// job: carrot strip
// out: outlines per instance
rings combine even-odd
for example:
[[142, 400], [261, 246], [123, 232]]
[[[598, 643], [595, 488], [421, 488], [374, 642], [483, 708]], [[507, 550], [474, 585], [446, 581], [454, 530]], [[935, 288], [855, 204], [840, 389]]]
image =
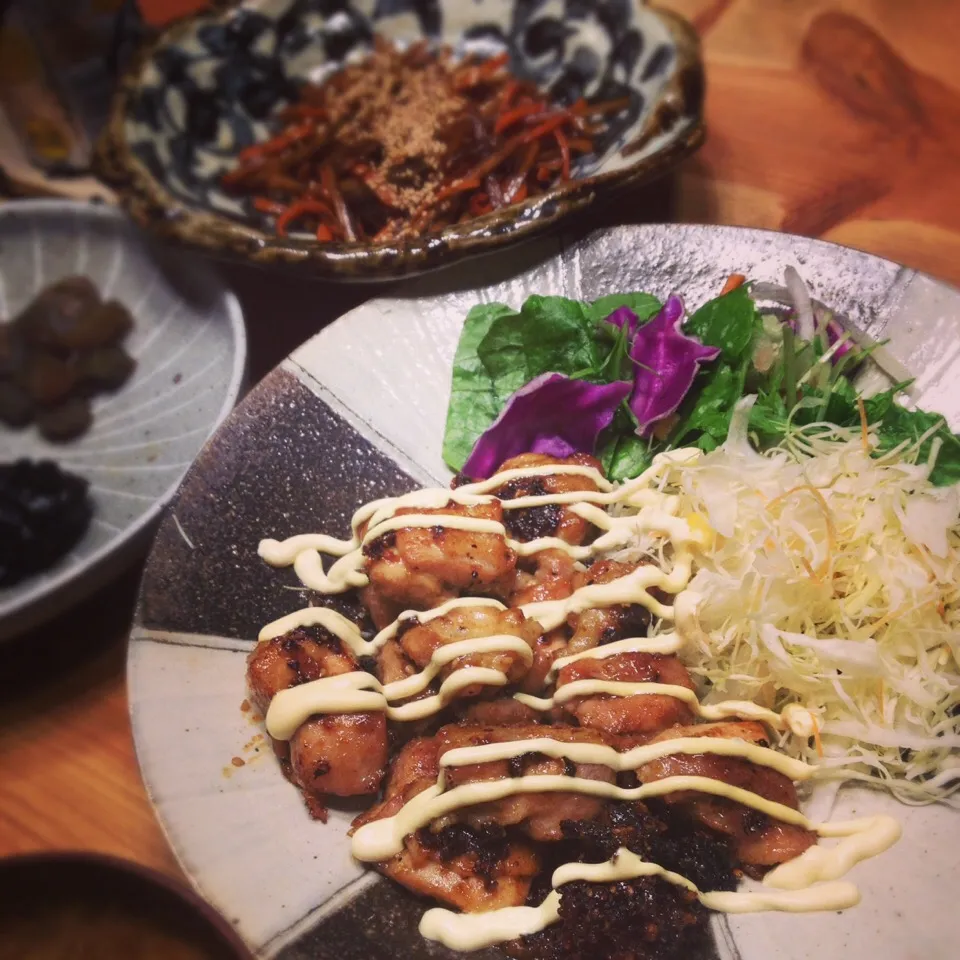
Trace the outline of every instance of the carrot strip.
[[287, 237], [287, 228], [295, 221], [306, 214], [312, 214], [332, 216], [330, 209], [321, 201], [308, 198], [303, 198], [289, 205], [278, 218], [275, 227], [277, 234], [282, 237]]
[[722, 296], [741, 286], [746, 280], [745, 275], [737, 273], [731, 273], [727, 278], [720, 292], [720, 296]]
[[518, 80], [512, 78], [505, 86], [499, 104], [499, 111], [504, 112], [510, 109], [512, 103], [520, 89], [520, 84]]
[[317, 227], [316, 236], [317, 240], [321, 242], [328, 242], [333, 241], [334, 237], [332, 232], [326, 224], [322, 223]]
[[253, 198], [252, 205], [259, 212], [270, 215], [277, 216], [281, 215], [286, 209], [285, 205], [279, 202], [266, 197], [257, 196]]
[[488, 77], [496, 73], [509, 62], [509, 54], [506, 50], [485, 61], [477, 68], [481, 76]]
[[553, 134], [561, 153], [562, 160], [561, 175], [563, 181], [570, 180], [571, 163], [569, 145], [566, 137], [559, 127], [553, 130]]
[[435, 200], [439, 203], [449, 198], [465, 191], [479, 188], [480, 184], [479, 176], [468, 176], [457, 181], [452, 182], [440, 190], [437, 194]]
[[496, 122], [494, 129], [494, 134], [500, 134], [520, 120], [533, 114], [543, 113], [547, 106], [541, 102], [531, 102], [517, 107], [501, 115]]
[[321, 180], [324, 190], [332, 204], [336, 217], [345, 236], [349, 242], [356, 242], [356, 230], [348, 209], [339, 188], [335, 172], [330, 164], [325, 164], [321, 170]]
[[292, 125], [284, 129], [281, 133], [270, 139], [259, 144], [255, 144], [242, 150], [238, 155], [238, 159], [241, 164], [264, 157], [278, 154], [294, 143], [305, 138], [315, 130], [315, 124], [308, 121], [298, 125]]
[[536, 127], [521, 135], [520, 143], [528, 143], [551, 133], [569, 119], [568, 114], [564, 111], [563, 113], [555, 114]]

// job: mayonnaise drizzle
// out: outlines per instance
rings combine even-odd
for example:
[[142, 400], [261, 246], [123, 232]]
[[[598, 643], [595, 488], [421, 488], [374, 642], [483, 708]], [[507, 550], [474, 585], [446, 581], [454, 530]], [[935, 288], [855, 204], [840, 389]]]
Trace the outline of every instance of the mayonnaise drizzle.
[[[600, 607], [640, 603], [662, 620], [674, 620], [675, 632], [648, 638], [629, 638], [556, 660], [547, 677], [549, 683], [564, 667], [579, 660], [635, 652], [674, 654], [701, 633], [695, 612], [699, 601], [688, 589], [695, 549], [705, 546], [712, 532], [677, 516], [678, 498], [651, 488], [666, 466], [695, 459], [699, 451], [680, 450], [658, 457], [651, 468], [635, 480], [616, 487], [589, 466], [557, 465], [514, 469], [454, 490], [424, 490], [371, 502], [354, 513], [349, 541], [312, 533], [259, 543], [260, 557], [274, 566], [292, 566], [304, 585], [327, 594], [367, 585], [362, 548], [388, 533], [409, 528], [441, 528], [505, 536], [507, 546], [522, 557], [557, 548], [579, 561], [618, 548], [647, 533], [667, 538], [674, 547], [669, 571], [649, 563], [610, 583], [584, 586], [565, 599], [524, 604], [520, 611], [549, 631], [561, 625], [569, 615]], [[840, 842], [830, 848], [815, 847], [768, 873], [763, 889], [744, 892], [701, 892], [688, 880], [623, 849], [607, 864], [566, 864], [553, 873], [554, 890], [539, 907], [516, 907], [470, 916], [436, 908], [424, 914], [420, 933], [458, 950], [476, 949], [542, 929], [558, 919], [559, 887], [576, 879], [599, 882], [654, 875], [693, 892], [706, 907], [727, 912], [827, 910], [856, 905], [860, 896], [853, 884], [837, 882], [855, 863], [884, 851], [900, 837], [899, 823], [886, 816], [842, 823], [813, 823], [798, 811], [722, 781], [700, 776], [673, 776], [627, 788], [599, 780], [543, 774], [469, 783], [445, 790], [445, 770], [461, 766], [504, 760], [534, 752], [583, 764], [604, 765], [615, 771], [635, 770], [652, 761], [677, 754], [709, 754], [741, 758], [798, 780], [809, 779], [815, 769], [757, 743], [720, 737], [683, 737], [640, 746], [622, 753], [601, 744], [566, 743], [548, 737], [458, 748], [443, 755], [439, 782], [408, 801], [394, 816], [364, 824], [352, 836], [353, 855], [360, 861], [381, 861], [401, 852], [406, 836], [459, 808], [496, 801], [520, 793], [570, 792], [621, 800], [641, 800], [687, 789], [725, 798]], [[331, 676], [282, 691], [273, 698], [265, 721], [272, 737], [286, 740], [313, 714], [382, 711], [393, 720], [420, 719], [442, 708], [468, 686], [505, 686], [505, 673], [486, 667], [466, 666], [447, 676], [435, 694], [397, 706], [390, 702], [422, 695], [445, 666], [460, 658], [481, 653], [513, 653], [531, 663], [532, 651], [524, 639], [506, 634], [463, 640], [437, 648], [424, 671], [386, 685], [364, 671]], [[550, 536], [522, 544], [509, 538], [504, 524], [488, 519], [440, 514], [396, 513], [401, 509], [441, 509], [451, 502], [467, 506], [494, 502], [491, 492], [514, 480], [559, 474], [588, 476], [599, 489], [520, 497], [502, 502], [504, 511], [561, 503], [602, 532], [590, 545], [575, 546]], [[542, 711], [580, 696], [667, 695], [683, 701], [702, 718], [713, 720], [733, 716], [757, 720], [808, 737], [815, 722], [807, 710], [794, 704], [779, 715], [748, 701], [701, 704], [693, 692], [682, 686], [587, 679], [565, 684], [549, 699], [517, 694], [517, 699]], [[299, 610], [262, 628], [259, 639], [268, 641], [299, 626], [320, 625], [336, 636], [357, 656], [375, 654], [411, 619], [424, 623], [460, 607], [504, 605], [494, 599], [462, 597], [423, 612], [406, 611], [368, 642], [348, 619], [322, 606]], [[637, 511], [615, 517], [602, 509], [617, 503]], [[675, 595], [672, 607], [653, 597], [653, 588]], [[339, 557], [326, 572], [320, 553]]]
[[360, 861], [376, 862], [387, 859], [402, 851], [404, 838], [434, 820], [464, 807], [501, 800], [517, 794], [554, 792], [579, 794], [626, 801], [646, 800], [680, 791], [691, 790], [725, 798], [757, 810], [774, 819], [815, 831], [817, 827], [798, 810], [766, 799], [751, 791], [703, 776], [673, 776], [627, 788], [603, 781], [562, 775], [536, 774], [525, 776], [464, 784], [445, 791], [439, 782], [408, 801], [396, 815], [365, 824], [355, 831], [352, 841], [353, 856]]
[[663, 633], [653, 638], [627, 638], [556, 659], [551, 666], [546, 679], [551, 680], [566, 666], [585, 659], [603, 659], [624, 653], [639, 652], [666, 655], [676, 654], [684, 645], [684, 638], [678, 633]]
[[844, 909], [859, 904], [860, 896], [856, 887], [849, 883], [827, 883], [801, 891], [774, 891], [702, 892], [688, 879], [657, 864], [646, 861], [625, 848], [620, 848], [611, 860], [603, 863], [567, 863], [555, 870], [551, 882], [554, 889], [538, 907], [513, 907], [475, 914], [458, 914], [444, 908], [433, 908], [423, 915], [419, 928], [421, 935], [458, 951], [476, 950], [524, 935], [536, 933], [559, 920], [560, 887], [571, 882], [607, 883], [643, 877], [657, 877], [691, 892], [707, 908], [723, 912], [740, 913], [764, 911], [801, 912]]
[[[574, 491], [517, 498], [500, 502], [505, 511], [549, 504], [569, 504], [571, 510], [606, 531], [590, 545], [576, 547], [558, 538], [548, 537], [525, 543], [507, 539], [508, 546], [522, 556], [529, 556], [546, 549], [561, 549], [579, 561], [627, 542], [631, 537], [648, 526], [642, 512], [673, 503], [676, 499], [647, 488], [669, 463], [684, 455], [695, 456], [695, 451], [673, 451], [670, 457], [661, 457], [644, 474], [617, 488], [592, 467], [569, 465], [547, 465], [503, 471], [490, 478], [452, 490], [440, 488], [415, 491], [399, 497], [375, 500], [356, 511], [351, 521], [352, 537], [346, 541], [319, 534], [300, 534], [282, 541], [263, 539], [258, 547], [259, 556], [272, 566], [293, 566], [303, 585], [322, 593], [332, 594], [367, 585], [368, 579], [363, 572], [363, 546], [391, 531], [408, 528], [440, 528], [506, 535], [505, 526], [493, 520], [438, 514], [396, 514], [399, 509], [441, 509], [451, 502], [466, 506], [494, 502], [498, 499], [490, 493], [512, 480], [555, 475], [577, 475], [587, 477], [597, 485], [598, 491]], [[599, 507], [617, 503], [640, 508], [639, 514], [613, 518]], [[322, 567], [321, 552], [340, 558], [326, 573]], [[358, 531], [367, 524], [363, 537]]]
[[691, 559], [690, 554], [679, 549], [669, 574], [653, 564], [641, 565], [629, 574], [606, 584], [593, 584], [582, 587], [565, 599], [541, 601], [521, 605], [520, 609], [526, 617], [537, 620], [546, 632], [561, 625], [570, 614], [580, 613], [588, 609], [620, 605], [637, 604], [643, 605], [657, 617], [664, 619], [673, 619], [673, 607], [660, 602], [647, 591], [651, 588], [659, 588], [670, 593], [677, 593], [685, 587], [691, 577]]
[[392, 720], [420, 719], [441, 709], [462, 690], [471, 685], [502, 686], [508, 681], [500, 670], [483, 667], [469, 666], [458, 670], [443, 681], [436, 695], [397, 707], [390, 706], [390, 701], [406, 699], [422, 693], [445, 666], [462, 657], [486, 653], [515, 653], [529, 665], [532, 661], [533, 653], [528, 643], [520, 637], [504, 634], [457, 641], [437, 647], [425, 669], [408, 677], [386, 684], [366, 672], [357, 671], [322, 678], [279, 691], [271, 700], [265, 719], [268, 733], [276, 740], [288, 740], [300, 725], [313, 715], [349, 712], [385, 711]]
[[563, 685], [550, 698], [540, 698], [518, 692], [513, 698], [537, 711], [547, 711], [578, 697], [596, 695], [627, 697], [642, 695], [668, 696], [682, 701], [695, 713], [705, 720], [719, 720], [732, 717], [762, 721], [778, 728], [782, 723], [782, 716], [751, 701], [730, 700], [708, 705], [701, 704], [694, 691], [682, 686], [652, 682], [635, 682], [613, 681], [592, 678], [574, 681]]
[[441, 769], [510, 759], [530, 753], [538, 753], [554, 758], [565, 758], [579, 764], [601, 764], [617, 772], [632, 771], [651, 761], [678, 754], [691, 755], [711, 754], [722, 756], [743, 758], [755, 764], [773, 769], [794, 780], [808, 780], [815, 771], [814, 767], [769, 748], [739, 739], [712, 737], [680, 737], [638, 746], [620, 753], [611, 747], [598, 744], [562, 741], [550, 738], [547, 726], [544, 737], [514, 741], [492, 743], [451, 749], [440, 758]]

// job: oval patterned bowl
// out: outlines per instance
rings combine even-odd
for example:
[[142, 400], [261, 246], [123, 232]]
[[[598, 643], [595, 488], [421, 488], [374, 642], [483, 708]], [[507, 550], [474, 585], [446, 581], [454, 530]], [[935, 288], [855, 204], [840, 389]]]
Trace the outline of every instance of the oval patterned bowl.
[[[318, 276], [347, 279], [382, 279], [420, 272], [464, 257], [494, 250], [543, 232], [617, 192], [659, 176], [702, 143], [703, 78], [696, 33], [683, 19], [633, 0], [599, 3], [588, 0], [569, 0], [563, 5], [543, 0], [301, 0], [247, 0], [241, 3], [214, 4], [215, 10], [177, 23], [142, 53], [122, 84], [97, 154], [97, 172], [116, 189], [135, 220], [164, 236], [217, 254], [259, 263], [291, 265]], [[423, 38], [449, 44], [460, 54], [509, 52], [511, 69], [563, 101], [580, 96], [630, 99], [630, 106], [569, 181], [540, 196], [419, 239], [387, 244], [351, 243], [321, 244], [308, 235], [279, 238], [247, 201], [227, 195], [218, 184], [239, 150], [268, 135], [272, 113], [292, 96], [301, 82], [321, 77], [369, 48], [375, 32], [403, 45]]]

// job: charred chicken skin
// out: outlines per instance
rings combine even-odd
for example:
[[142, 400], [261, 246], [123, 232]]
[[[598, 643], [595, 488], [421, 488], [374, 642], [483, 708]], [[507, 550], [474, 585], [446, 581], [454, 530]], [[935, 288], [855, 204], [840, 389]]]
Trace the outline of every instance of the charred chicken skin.
[[[274, 741], [274, 747], [290, 779], [302, 790], [313, 815], [322, 820], [326, 818], [325, 795], [344, 797], [376, 793], [379, 788], [388, 760], [387, 720], [381, 712], [331, 714], [311, 717], [297, 729], [289, 741]], [[340, 641], [321, 628], [295, 630], [257, 646], [248, 657], [247, 678], [253, 700], [260, 711], [266, 713], [271, 700], [280, 691], [318, 679], [356, 671], [359, 667], [355, 658], [342, 648]]]
[[[362, 664], [323, 628], [299, 629], [259, 645], [248, 659], [248, 681], [255, 704], [264, 712], [279, 691], [326, 677], [366, 670], [386, 685], [435, 669], [434, 680], [411, 700], [433, 696], [459, 670], [478, 668], [499, 673], [503, 684], [469, 683], [436, 716], [414, 723], [390, 723], [389, 773], [388, 727], [384, 711], [311, 716], [288, 741], [274, 743], [288, 775], [302, 790], [313, 813], [325, 816], [325, 799], [383, 792], [377, 802], [354, 820], [354, 829], [396, 815], [415, 797], [440, 783], [445, 791], [537, 774], [603, 783], [600, 794], [680, 776], [698, 776], [750, 791], [764, 800], [797, 809], [797, 791], [789, 778], [744, 756], [672, 753], [618, 773], [609, 765], [547, 756], [533, 748], [508, 759], [444, 766], [440, 760], [453, 749], [524, 742], [541, 738], [620, 751], [679, 738], [730, 738], [768, 748], [767, 730], [757, 722], [698, 723], [690, 702], [676, 691], [592, 690], [567, 698], [563, 691], [580, 682], [665, 685], [694, 693], [695, 684], [679, 657], [639, 651], [587, 656], [557, 665], [558, 660], [649, 633], [653, 616], [642, 602], [582, 609], [548, 632], [520, 607], [547, 601], [564, 601], [581, 588], [612, 583], [636, 571], [638, 563], [604, 558], [582, 564], [556, 545], [520, 559], [510, 545], [552, 536], [572, 546], [589, 543], [598, 531], [565, 503], [505, 509], [512, 499], [599, 490], [593, 478], [580, 474], [539, 474], [506, 480], [488, 502], [398, 509], [396, 517], [412, 514], [496, 521], [505, 532], [475, 532], [442, 525], [398, 528], [368, 542], [362, 550], [369, 584], [359, 593], [378, 630], [396, 621], [396, 630]], [[375, 867], [412, 891], [464, 911], [477, 912], [541, 902], [552, 868], [564, 859], [606, 859], [624, 845], [697, 879], [703, 889], [733, 889], [735, 867], [756, 874], [801, 854], [817, 840], [814, 834], [722, 796], [695, 790], [674, 791], [646, 805], [575, 789], [512, 793], [496, 800], [468, 800], [404, 838], [401, 851]], [[631, 884], [571, 885], [567, 908], [570, 918], [616, 904], [632, 916], [647, 916], [651, 903], [667, 904], [659, 919], [641, 927], [641, 939], [595, 954], [623, 960], [652, 957], [643, 943], [663, 940], [657, 923], [695, 924], [703, 913], [684, 892], [652, 878]], [[509, 948], [519, 955], [554, 960], [560, 944], [584, 939], [562, 933], [563, 924]], [[436, 669], [437, 653], [450, 644], [490, 637], [518, 638], [523, 649], [468, 651]], [[526, 453], [503, 463], [500, 471], [567, 464], [601, 469], [595, 458], [579, 455], [566, 459]], [[552, 709], [514, 699], [515, 692], [555, 698]], [[404, 611], [427, 611], [455, 598], [467, 601], [438, 614], [398, 616]], [[668, 605], [672, 598], [652, 589], [654, 598]]]

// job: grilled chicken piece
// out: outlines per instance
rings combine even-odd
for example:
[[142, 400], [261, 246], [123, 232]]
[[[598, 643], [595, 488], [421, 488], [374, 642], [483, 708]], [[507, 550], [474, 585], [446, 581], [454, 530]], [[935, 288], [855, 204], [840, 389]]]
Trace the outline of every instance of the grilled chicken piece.
[[[403, 653], [421, 670], [427, 667], [436, 650], [450, 643], [501, 634], [520, 637], [532, 650], [541, 632], [539, 624], [535, 621], [526, 619], [521, 611], [516, 609], [499, 610], [493, 606], [456, 607], [447, 614], [420, 623], [416, 620], [402, 621], [398, 636]], [[439, 677], [441, 681], [457, 670], [467, 667], [484, 667], [499, 671], [512, 683], [522, 678], [527, 672], [529, 662], [518, 653], [507, 651], [472, 654], [459, 657], [441, 670]], [[470, 698], [489, 691], [490, 687], [478, 684], [466, 688], [458, 694], [460, 698]]]
[[[524, 542], [544, 537], [556, 537], [574, 545], [581, 545], [593, 531], [592, 525], [562, 504], [546, 504], [540, 506], [504, 511], [506, 526], [512, 538]], [[580, 491], [598, 491], [596, 483], [587, 476], [555, 474], [519, 478], [508, 482], [494, 492], [503, 500]], [[575, 454], [567, 459], [534, 453], [526, 453], [509, 459], [502, 464], [498, 472], [509, 470], [552, 465], [592, 466], [602, 474], [602, 465], [594, 457], [584, 454]]]
[[359, 590], [359, 599], [368, 612], [373, 623], [377, 630], [381, 630], [393, 622], [407, 608], [403, 603], [390, 599], [377, 586], [369, 585]]
[[[469, 838], [471, 842], [454, 846], [446, 842], [442, 830], [436, 832], [426, 829], [406, 838], [403, 852], [376, 865], [377, 870], [418, 894], [432, 897], [465, 911], [476, 912], [523, 904], [529, 891], [531, 880], [540, 871], [540, 862], [534, 851], [525, 843], [500, 837], [492, 840], [480, 832]], [[411, 739], [398, 753], [392, 764], [383, 800], [354, 820], [354, 829], [372, 821], [395, 815], [411, 799], [435, 783], [439, 774], [438, 757], [439, 745], [436, 737]]]
[[569, 654], [569, 643], [566, 629], [561, 627], [540, 636], [535, 644], [533, 662], [519, 686], [523, 692], [536, 695], [540, 695], [547, 684], [547, 677], [555, 661]]
[[[562, 705], [562, 711], [576, 719], [580, 725], [616, 736], [635, 733], [646, 734], [654, 733], [679, 723], [690, 723], [694, 715], [682, 700], [668, 695], [646, 694], [625, 697], [601, 694], [571, 699]], [[557, 690], [572, 682], [589, 679], [622, 682], [664, 683], [694, 690], [694, 684], [683, 664], [674, 656], [636, 652], [629, 652], [602, 658], [584, 658], [562, 667], [557, 676]]]
[[576, 572], [573, 559], [563, 550], [553, 548], [540, 551], [529, 558], [525, 558], [519, 561], [514, 588], [509, 601], [512, 607], [529, 603], [549, 600], [566, 599], [573, 591]]
[[[482, 593], [486, 595], [506, 596], [513, 584], [516, 555], [509, 549], [504, 534], [474, 532], [447, 528], [439, 524], [429, 528], [407, 528], [389, 532], [369, 543], [364, 549], [370, 583], [364, 592], [363, 598], [375, 622], [381, 625], [385, 616], [399, 606], [406, 609], [429, 609], [463, 593]], [[397, 509], [396, 516], [411, 514], [466, 517], [503, 522], [503, 512], [499, 501], [476, 505], [462, 505], [452, 501], [439, 510], [413, 507]]]
[[[349, 796], [375, 793], [379, 788], [388, 759], [386, 718], [381, 712], [319, 715], [312, 717], [299, 727], [288, 742], [274, 741], [274, 747], [289, 778], [301, 788], [312, 815], [321, 820], [327, 819], [323, 799], [326, 795]], [[248, 657], [247, 678], [253, 701], [264, 715], [273, 697], [282, 690], [325, 677], [359, 670], [356, 659], [345, 650], [338, 639], [320, 627], [295, 630], [257, 646]]]
[[[465, 705], [460, 715], [464, 721], [470, 724], [486, 726], [509, 726], [535, 724], [540, 722], [541, 718], [539, 712], [511, 697], [501, 697], [494, 700], [473, 702]], [[544, 734], [549, 735], [549, 727]]]
[[[452, 814], [450, 820], [478, 827], [493, 823], [502, 826], [521, 826], [533, 840], [558, 840], [562, 838], [561, 822], [565, 820], [592, 820], [599, 815], [606, 802], [603, 798], [574, 793], [520, 793], [500, 800], [461, 809]], [[445, 777], [448, 789], [466, 784], [534, 774], [566, 775], [612, 783], [615, 775], [609, 767], [601, 764], [575, 764], [570, 761], [532, 753], [509, 761], [497, 761], [447, 769]], [[594, 731], [556, 726], [547, 728], [537, 725], [486, 727], [467, 725], [452, 725], [441, 728], [437, 735], [439, 758], [448, 751], [460, 747], [532, 739], [545, 736], [564, 742], [606, 744], [606, 738]]]
[[[642, 605], [618, 605], [606, 608], [594, 608], [569, 616], [565, 625], [541, 637], [535, 650], [534, 661], [522, 684], [522, 689], [529, 693], [539, 693], [543, 688], [553, 662], [557, 659], [583, 652], [609, 642], [633, 636], [645, 636], [650, 624], [650, 613]], [[514, 604], [566, 598], [576, 589], [595, 584], [606, 584], [623, 577], [634, 571], [638, 565], [608, 560], [598, 561], [585, 571], [576, 571], [568, 556], [559, 551], [544, 551], [544, 555], [561, 554], [558, 558], [548, 557], [533, 575], [518, 571], [517, 588], [511, 599]]]
[[[816, 843], [816, 835], [800, 827], [775, 820], [754, 809], [724, 798], [690, 791], [680, 791], [663, 797], [666, 803], [688, 805], [692, 816], [707, 827], [732, 838], [739, 861], [746, 865], [767, 868], [794, 858]], [[717, 780], [751, 791], [768, 800], [798, 809], [795, 784], [786, 776], [772, 769], [754, 764], [744, 759], [707, 754], [669, 756], [643, 765], [637, 774], [644, 783], [675, 776], [699, 776]], [[763, 724], [751, 721], [735, 721], [672, 728], [653, 738], [652, 743], [682, 737], [718, 737], [742, 739], [763, 746], [770, 744]]]
[[[651, 620], [650, 612], [640, 603], [588, 609], [580, 614], [569, 617], [568, 622], [573, 632], [570, 642], [569, 654], [575, 653], [624, 638], [646, 636]], [[586, 571], [577, 573], [574, 578], [574, 588], [579, 589], [585, 586], [609, 584], [634, 572], [641, 564], [602, 559], [592, 564]], [[661, 592], [653, 590], [652, 594], [662, 600], [667, 598]]]
[[435, 784], [439, 776], [438, 745], [435, 737], [418, 737], [407, 742], [396, 755], [392, 761], [381, 801], [357, 816], [352, 824], [355, 829], [369, 822], [395, 815], [407, 802], [427, 788]]
[[431, 835], [423, 831], [406, 839], [404, 850], [398, 855], [375, 866], [378, 870], [417, 894], [434, 898], [466, 912], [481, 912], [525, 904], [532, 880], [541, 870], [540, 859], [531, 846], [521, 841], [497, 843], [492, 854], [485, 852], [483, 834], [477, 834], [478, 851], [445, 857], [443, 848], [426, 844]]

